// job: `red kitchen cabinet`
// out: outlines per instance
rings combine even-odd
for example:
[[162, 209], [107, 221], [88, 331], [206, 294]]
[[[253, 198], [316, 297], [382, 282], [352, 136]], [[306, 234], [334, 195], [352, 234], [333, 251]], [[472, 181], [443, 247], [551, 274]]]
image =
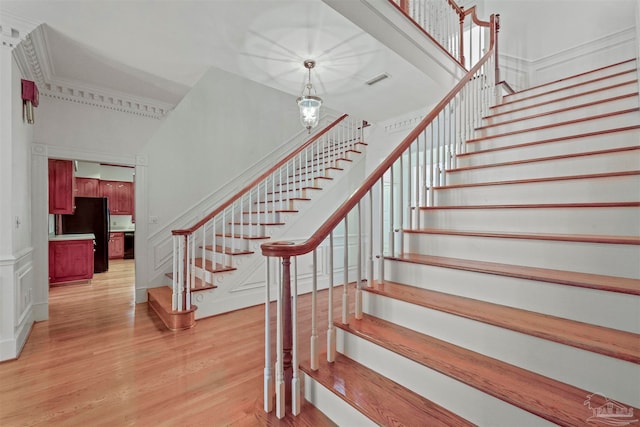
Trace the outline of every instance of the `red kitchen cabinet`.
[[108, 245], [109, 255], [109, 259], [120, 259], [124, 258], [124, 233], [120, 232], [115, 232], [110, 234]]
[[48, 166], [49, 190], [49, 214], [73, 214], [74, 208], [74, 189], [75, 183], [73, 162], [68, 160], [64, 160], [48, 159]]
[[109, 210], [112, 215], [132, 215], [133, 211], [133, 198], [132, 183], [124, 181], [114, 181], [100, 180], [100, 196], [109, 198]]
[[75, 195], [78, 197], [100, 197], [99, 180], [95, 178], [86, 178], [76, 177], [76, 188]]
[[92, 279], [94, 268], [94, 244], [92, 239], [86, 239], [82, 240], [71, 240], [49, 241], [49, 280], [50, 284]]

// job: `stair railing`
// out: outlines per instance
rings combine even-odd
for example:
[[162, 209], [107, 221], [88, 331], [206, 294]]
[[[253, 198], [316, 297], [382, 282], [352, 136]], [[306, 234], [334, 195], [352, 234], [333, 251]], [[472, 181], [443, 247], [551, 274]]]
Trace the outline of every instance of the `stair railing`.
[[[264, 405], [265, 411], [271, 412], [275, 400], [277, 417], [282, 418], [285, 414], [285, 394], [291, 393], [291, 409], [294, 416], [299, 413], [301, 404], [297, 338], [297, 295], [298, 279], [298, 257], [312, 253], [312, 284], [310, 355], [310, 369], [319, 370], [319, 357], [317, 307], [318, 267], [328, 265], [328, 279], [327, 360], [332, 363], [336, 356], [336, 329], [333, 322], [334, 262], [342, 269], [342, 292], [341, 323], [349, 323], [349, 288], [353, 288], [355, 293], [354, 316], [362, 319], [363, 310], [362, 303], [363, 287], [384, 279], [384, 257], [404, 253], [403, 229], [420, 228], [419, 207], [434, 205], [434, 189], [447, 183], [447, 169], [456, 165], [457, 155], [465, 151], [464, 144], [496, 98], [495, 64], [496, 60], [495, 41], [497, 29], [496, 17], [492, 15], [489, 24], [491, 28], [490, 46], [482, 58], [368, 177], [350, 197], [305, 242], [269, 242], [261, 245], [262, 253], [266, 258]], [[270, 290], [273, 281], [277, 287], [276, 304], [276, 350], [275, 379], [272, 374], [270, 322]], [[334, 240], [342, 235], [342, 247], [336, 246]], [[320, 265], [317, 259], [319, 254], [327, 256]], [[341, 260], [334, 257], [341, 249]], [[377, 258], [377, 272], [373, 264]]]
[[[476, 5], [466, 10], [458, 5], [452, 0], [388, 0], [397, 7], [417, 26], [436, 42], [454, 59], [467, 69], [476, 64], [487, 50], [490, 43], [492, 32], [489, 22], [483, 21], [478, 18], [476, 12]], [[495, 15], [497, 32], [499, 29], [499, 15]], [[495, 64], [495, 69], [498, 74], [498, 61], [496, 57]], [[497, 74], [496, 81], [500, 81]]]
[[[247, 185], [190, 228], [173, 230], [172, 307], [174, 311], [192, 310], [191, 290], [196, 288], [196, 280], [209, 284], [214, 284], [214, 270], [224, 271], [226, 266], [232, 265], [231, 255], [238, 250], [236, 238], [241, 236], [250, 238], [259, 236], [259, 231], [263, 226], [279, 224], [279, 213], [292, 210], [293, 200], [305, 197], [306, 191], [315, 187], [319, 177], [325, 176], [327, 169], [335, 165], [337, 160], [348, 157], [348, 153], [353, 150], [357, 151], [357, 143], [362, 141], [362, 122], [345, 114], [317, 133]], [[323, 161], [314, 161], [322, 153]]]

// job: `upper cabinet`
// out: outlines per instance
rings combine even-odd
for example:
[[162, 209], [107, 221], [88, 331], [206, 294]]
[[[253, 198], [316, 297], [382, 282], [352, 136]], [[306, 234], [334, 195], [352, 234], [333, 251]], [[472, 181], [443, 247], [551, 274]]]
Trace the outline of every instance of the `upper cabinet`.
[[109, 206], [110, 214], [115, 215], [133, 215], [133, 185], [131, 182], [121, 181], [114, 181], [100, 180], [100, 192], [103, 197], [107, 197], [109, 201]]
[[75, 196], [80, 197], [100, 197], [99, 179], [93, 178], [86, 178], [76, 177], [76, 187]]
[[74, 166], [72, 161], [64, 160], [48, 159], [48, 166], [49, 190], [49, 213], [54, 214], [73, 214], [74, 210], [74, 187], [75, 183], [74, 174]]

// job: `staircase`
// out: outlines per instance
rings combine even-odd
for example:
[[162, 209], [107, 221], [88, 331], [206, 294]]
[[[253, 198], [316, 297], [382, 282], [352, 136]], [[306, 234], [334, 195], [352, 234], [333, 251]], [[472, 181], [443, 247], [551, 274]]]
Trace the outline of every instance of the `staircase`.
[[[256, 270], [262, 275], [263, 258], [256, 249], [261, 242], [278, 237], [289, 230], [291, 224], [310, 207], [323, 191], [328, 191], [362, 155], [366, 144], [362, 140], [362, 122], [344, 115], [320, 131], [233, 197], [225, 201], [213, 212], [190, 229], [174, 230], [174, 260], [173, 271], [165, 273], [172, 285], [148, 289], [148, 304], [169, 330], [187, 329], [194, 326], [197, 318], [211, 316], [210, 306], [203, 316], [196, 317], [197, 304], [208, 304], [207, 299], [219, 300], [230, 293], [238, 293], [243, 281]], [[262, 300], [252, 303], [249, 298], [244, 298], [243, 306], [254, 305]], [[226, 311], [239, 308], [229, 304]]]
[[[433, 191], [434, 204], [419, 207], [415, 216], [396, 234], [397, 250], [384, 257], [384, 280], [370, 280], [362, 288], [363, 314], [333, 320], [337, 331], [335, 360], [312, 367], [310, 361], [303, 361], [305, 397], [340, 425], [480, 425], [484, 426], [593, 425], [640, 425], [640, 166], [640, 120], [637, 60], [629, 60], [505, 96], [486, 113], [446, 174], [446, 183], [438, 182]], [[349, 285], [351, 299], [355, 288]]]

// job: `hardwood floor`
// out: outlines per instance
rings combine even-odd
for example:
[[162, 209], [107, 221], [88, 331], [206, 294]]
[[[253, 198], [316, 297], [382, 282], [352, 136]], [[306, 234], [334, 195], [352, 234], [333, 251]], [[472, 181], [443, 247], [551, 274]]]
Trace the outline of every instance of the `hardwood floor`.
[[[301, 416], [295, 418], [289, 415], [283, 421], [263, 412], [262, 403], [264, 356], [264, 306], [257, 306], [199, 321], [192, 330], [169, 332], [144, 304], [134, 304], [133, 260], [112, 260], [109, 273], [96, 275], [91, 284], [78, 284], [54, 287], [50, 291], [50, 320], [35, 324], [23, 351], [17, 360], [0, 363], [0, 426], [227, 426], [295, 425], [325, 426], [334, 424], [313, 407], [305, 403]], [[299, 305], [308, 304], [309, 298], [304, 296], [299, 299]], [[326, 307], [319, 312], [326, 320]]]

